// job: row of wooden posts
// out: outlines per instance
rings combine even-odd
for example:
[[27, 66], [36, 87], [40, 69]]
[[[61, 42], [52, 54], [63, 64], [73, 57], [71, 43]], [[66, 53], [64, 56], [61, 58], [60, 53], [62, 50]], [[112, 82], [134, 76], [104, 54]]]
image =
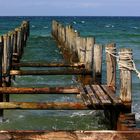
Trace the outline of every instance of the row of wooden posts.
[[[86, 70], [91, 71], [92, 73], [92, 83], [97, 83], [101, 84], [102, 83], [101, 79], [102, 75], [102, 63], [103, 49], [103, 45], [95, 44], [95, 38], [93, 37], [81, 37], [80, 34], [69, 25], [65, 26], [65, 27], [60, 23], [54, 20], [53, 22], [52, 20], [52, 34], [58, 42], [61, 50], [64, 54], [69, 52], [70, 58], [66, 54], [66, 59], [70, 59], [69, 61], [72, 63], [76, 61], [85, 65]], [[120, 95], [121, 99], [125, 102], [131, 103], [131, 90], [132, 82], [131, 73], [132, 71], [127, 68], [129, 65], [129, 67], [133, 65], [131, 60], [129, 59], [132, 58], [132, 50], [130, 49], [124, 48], [119, 50], [119, 54], [118, 58], [119, 62], [123, 62], [126, 67], [122, 67], [124, 66], [119, 67], [120, 69]], [[117, 54], [116, 49], [116, 45], [115, 43], [111, 43], [105, 46], [106, 54], [106, 65], [107, 77], [106, 84], [111, 87], [115, 92], [116, 86], [116, 64], [117, 66], [116, 60], [118, 60], [114, 56]], [[75, 59], [72, 58], [74, 57]]]
[[[84, 37], [80, 36], [80, 33], [79, 33], [69, 25], [64, 26], [60, 23], [54, 20], [52, 23], [52, 34], [53, 36], [56, 40], [60, 49], [61, 50], [64, 57], [66, 59], [71, 63], [78, 62], [78, 63], [82, 63], [85, 65], [85, 69], [91, 73], [90, 78], [86, 75], [84, 76], [84, 80], [80, 79], [83, 84], [102, 84], [102, 67], [103, 45], [95, 44], [95, 38], [93, 37]], [[110, 43], [105, 46], [106, 58], [106, 82], [105, 84], [111, 88], [114, 92], [114, 95], [117, 87], [116, 82], [116, 73], [117, 59], [120, 72], [120, 77], [119, 81], [120, 85], [120, 91], [119, 96], [122, 101], [125, 105], [126, 107], [124, 111], [122, 112], [112, 109], [114, 110], [105, 111], [105, 112], [106, 117], [111, 121], [115, 121], [111, 123], [116, 123], [115, 120], [119, 120], [118, 116], [120, 115], [120, 119], [123, 116], [125, 116], [124, 113], [131, 113], [132, 97], [132, 77], [131, 75], [132, 71], [131, 69], [133, 66], [131, 59], [133, 59], [132, 56], [132, 50], [126, 48], [120, 49], [118, 54], [117, 55], [116, 44], [114, 43]], [[121, 117], [121, 113], [123, 114]], [[127, 118], [127, 116], [123, 118]], [[131, 114], [133, 117], [134, 115]]]
[[[102, 67], [101, 63], [102, 57], [102, 45], [96, 44], [95, 43], [95, 38], [93, 37], [81, 37], [79, 32], [78, 31], [73, 29], [71, 25], [68, 25], [65, 27], [61, 24], [56, 21], [52, 21], [52, 34], [58, 42], [60, 48], [65, 59], [69, 61], [67, 62], [73, 63], [75, 62], [82, 63], [84, 64], [87, 71], [92, 71], [93, 68], [94, 70], [93, 76], [94, 78], [94, 82], [101, 83], [101, 71]], [[89, 80], [87, 80], [87, 83], [85, 80], [85, 84], [89, 83]], [[97, 62], [93, 64], [93, 62]], [[91, 78], [90, 81], [91, 83]], [[93, 47], [94, 45], [94, 49]], [[88, 79], [87, 77], [86, 79]], [[93, 57], [94, 56], [96, 57]]]
[[12, 67], [12, 63], [16, 62], [16, 63], [20, 62], [20, 60], [22, 56], [25, 45], [26, 47], [26, 42], [29, 35], [29, 22], [27, 21], [23, 21], [21, 25], [13, 31], [9, 31], [8, 33], [1, 36], [0, 37], [0, 43], [1, 53], [1, 57], [0, 55], [2, 62], [1, 60], [1, 64], [2, 68], [1, 67], [3, 80], [2, 84], [5, 84], [5, 86], [11, 86], [8, 84], [12, 83], [10, 81], [10, 70], [15, 69], [13, 68]]
[[[26, 45], [27, 39], [29, 36], [29, 21], [23, 21], [19, 27], [18, 27], [12, 31], [10, 31], [6, 34], [0, 36], [0, 87], [10, 87], [11, 83], [11, 78], [12, 78], [10, 74], [10, 70], [15, 69], [17, 69], [17, 67], [13, 67], [12, 63], [19, 63], [23, 53], [24, 49], [24, 48]], [[0, 101], [9, 101], [9, 95], [5, 94], [5, 95], [0, 94]], [[3, 110], [0, 111], [0, 116], [3, 116]]]

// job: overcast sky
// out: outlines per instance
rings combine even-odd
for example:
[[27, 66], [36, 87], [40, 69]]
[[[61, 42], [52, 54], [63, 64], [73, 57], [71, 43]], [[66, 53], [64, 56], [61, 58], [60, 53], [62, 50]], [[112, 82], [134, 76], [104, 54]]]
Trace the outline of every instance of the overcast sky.
[[140, 16], [140, 0], [0, 0], [0, 16], [47, 16]]

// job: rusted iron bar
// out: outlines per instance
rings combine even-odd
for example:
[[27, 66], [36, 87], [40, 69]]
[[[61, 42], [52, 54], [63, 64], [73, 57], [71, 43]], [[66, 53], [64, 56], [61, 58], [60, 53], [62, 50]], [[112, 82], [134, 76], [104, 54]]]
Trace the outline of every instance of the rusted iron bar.
[[0, 102], [0, 109], [17, 109], [32, 110], [87, 110], [88, 108], [84, 103], [78, 102], [47, 102], [49, 103], [45, 102], [39, 102], [41, 103], [33, 102]]
[[139, 140], [140, 138], [140, 130], [128, 131], [104, 131], [106, 130], [100, 131], [46, 131], [48, 130], [42, 131], [27, 131], [23, 130], [19, 131], [15, 130], [16, 131], [0, 131], [0, 137], [6, 140], [26, 140], [24, 139], [33, 140], [38, 140], [36, 139], [43, 140], [62, 140], [94, 140], [92, 139], [105, 140]]
[[[13, 109], [30, 110], [91, 110], [95, 109], [98, 110], [113, 109], [114, 107], [114, 105], [110, 104], [95, 104], [92, 106], [88, 106], [84, 104], [86, 103], [80, 102], [0, 102], [0, 109]], [[123, 111], [124, 111], [126, 106], [125, 107], [122, 103], [121, 105], [116, 105], [115, 108], [119, 109]]]
[[82, 63], [75, 63], [71, 64], [59, 63], [50, 63], [42, 62], [44, 63], [40, 62], [42, 63], [30, 62], [22, 62], [20, 63], [15, 63], [11, 64], [14, 66], [23, 67], [74, 67], [79, 68], [83, 68], [86, 66]]
[[58, 87], [46, 88], [23, 88], [7, 87], [3, 87], [1, 88], [0, 86], [0, 95], [3, 94], [79, 94], [79, 92], [78, 88], [74, 87], [76, 88], [72, 87], [64, 87], [66, 88], [62, 87]]
[[78, 70], [72, 70], [74, 69], [70, 70], [71, 69], [67, 70], [58, 70], [60, 71], [56, 70], [50, 70], [52, 71], [48, 70], [12, 70], [10, 71], [10, 75], [91, 75], [92, 73], [92, 71], [88, 71], [84, 69]]

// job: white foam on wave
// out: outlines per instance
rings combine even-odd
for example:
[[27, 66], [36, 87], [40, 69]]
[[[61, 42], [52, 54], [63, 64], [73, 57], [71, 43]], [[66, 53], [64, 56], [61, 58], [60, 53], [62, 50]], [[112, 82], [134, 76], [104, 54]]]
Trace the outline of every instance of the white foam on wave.
[[138, 27], [132, 27], [132, 29], [138, 29]]
[[104, 27], [108, 28], [111, 26], [107, 25]]
[[104, 26], [107, 28], [114, 28], [114, 25], [109, 24]]
[[82, 21], [80, 22], [84, 24], [85, 22], [86, 21]]
[[54, 51], [57, 53], [59, 53], [59, 51], [57, 50]]
[[140, 120], [140, 113], [135, 113], [135, 116], [136, 120]]
[[70, 117], [83, 116], [91, 115], [94, 114], [95, 111], [86, 112], [82, 111], [77, 111], [79, 112], [73, 112], [71, 116]]
[[46, 27], [42, 27], [46, 29], [49, 27], [45, 26]]
[[30, 26], [33, 28], [35, 28], [35, 25]]
[[76, 24], [76, 21], [73, 21], [73, 24]]
[[24, 115], [19, 115], [18, 119], [19, 118], [21, 119], [24, 118]]

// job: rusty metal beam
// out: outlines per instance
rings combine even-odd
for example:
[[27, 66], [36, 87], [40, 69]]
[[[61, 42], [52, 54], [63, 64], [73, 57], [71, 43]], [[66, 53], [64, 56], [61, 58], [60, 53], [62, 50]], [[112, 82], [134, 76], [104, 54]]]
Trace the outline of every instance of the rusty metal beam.
[[33, 140], [38, 140], [36, 139], [43, 140], [96, 140], [94, 139], [103, 140], [139, 140], [140, 138], [140, 130], [128, 131], [49, 131], [45, 130], [47, 131], [0, 131], [0, 135], [1, 139], [8, 140], [26, 140], [24, 139]]
[[83, 68], [86, 66], [82, 63], [75, 63], [71, 64], [63, 63], [53, 63], [39, 62], [41, 63], [37, 62], [22, 62], [20, 63], [15, 63], [11, 64], [14, 66], [23, 67], [70, 67], [79, 68]]
[[126, 107], [122, 104], [121, 105], [117, 105], [113, 106], [112, 104], [95, 104], [91, 106], [92, 105], [86, 106], [88, 105], [84, 105], [86, 104], [82, 102], [0, 102], [0, 109], [13, 109], [34, 110], [104, 110], [108, 109], [107, 110], [115, 108], [115, 109], [117, 108], [121, 110], [119, 111], [123, 110], [121, 111], [125, 110]]
[[79, 92], [78, 88], [74, 87], [56, 87], [40, 88], [24, 88], [8, 87], [0, 87], [0, 94], [79, 94]]
[[0, 109], [17, 109], [32, 110], [87, 110], [88, 108], [84, 103], [78, 102], [47, 102], [49, 103], [43, 102], [38, 103], [36, 102], [0, 102]]
[[84, 69], [78, 70], [68, 69], [70, 70], [12, 70], [10, 71], [10, 75], [91, 75], [92, 73], [92, 71], [88, 71]]

